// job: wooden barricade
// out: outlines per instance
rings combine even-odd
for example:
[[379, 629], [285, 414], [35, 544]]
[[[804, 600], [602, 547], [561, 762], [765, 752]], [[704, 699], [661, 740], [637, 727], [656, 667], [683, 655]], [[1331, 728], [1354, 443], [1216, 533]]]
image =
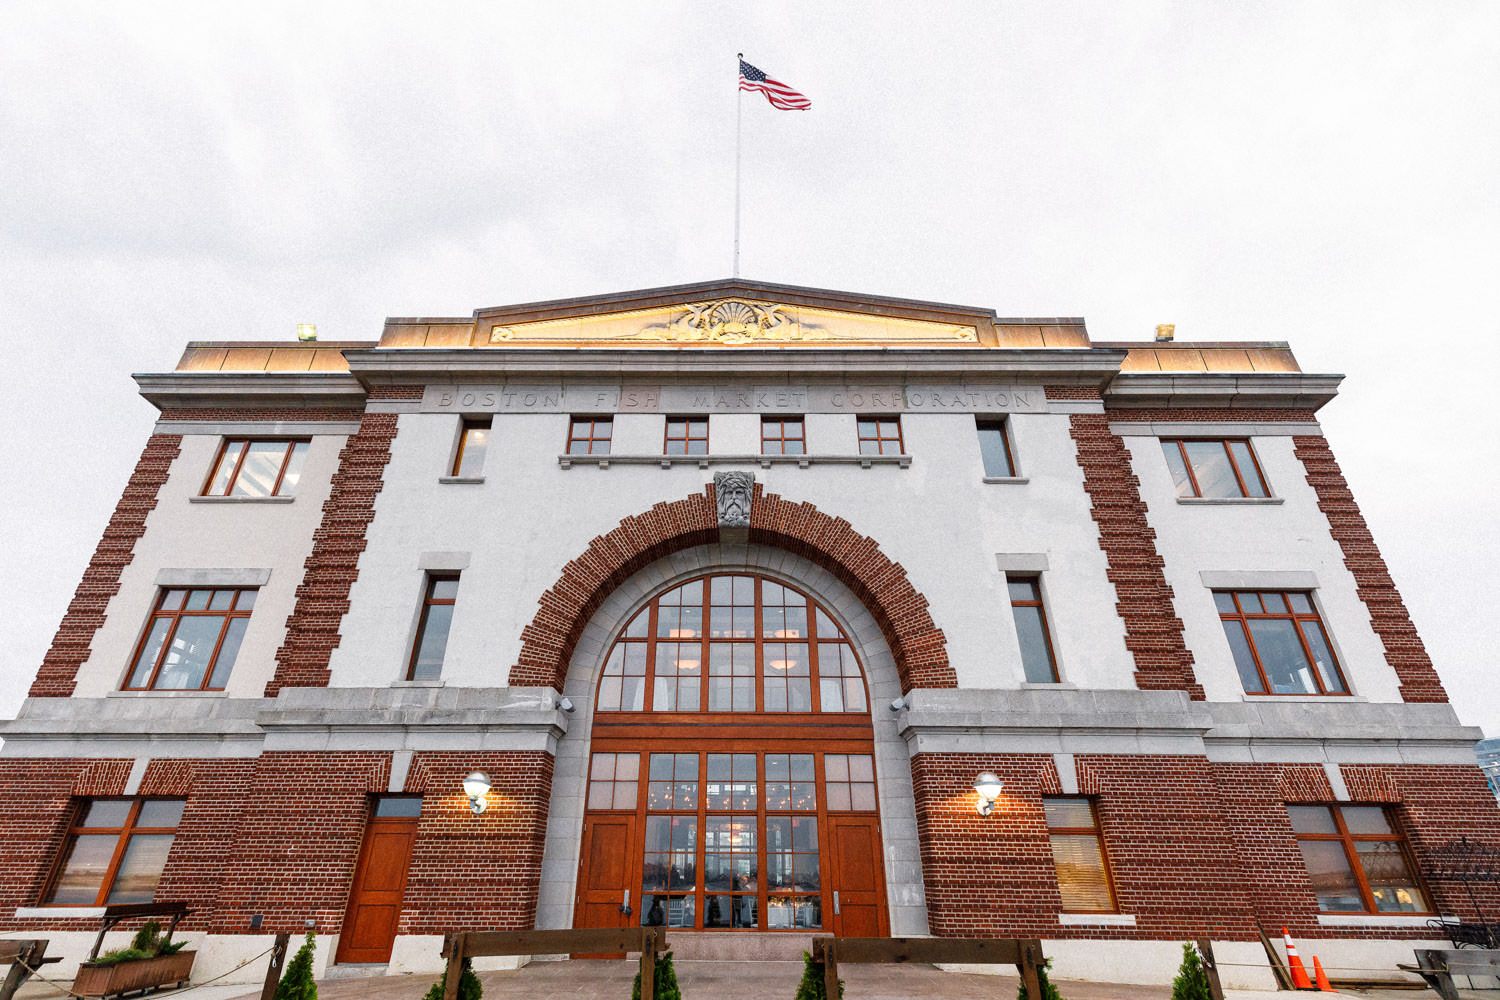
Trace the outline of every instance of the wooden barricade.
[[447, 958], [444, 1000], [457, 1000], [463, 960], [472, 957], [565, 954], [640, 953], [641, 1000], [653, 1000], [656, 956], [667, 948], [664, 928], [594, 928], [559, 930], [495, 931], [453, 933], [445, 937], [443, 953]]
[[282, 932], [276, 935], [269, 955], [270, 959], [261, 994], [261, 1000], [273, 1000], [279, 983], [285, 962], [290, 938], [289, 933]]
[[0, 1000], [9, 1000], [15, 993], [41, 965], [63, 961], [58, 957], [45, 957], [49, 939], [0, 939], [0, 966], [9, 964], [10, 968], [4, 980], [0, 982]]
[[1045, 959], [1038, 939], [900, 938], [866, 938], [814, 937], [813, 942], [813, 959], [823, 964], [828, 998], [838, 998], [838, 963], [895, 963], [1008, 964], [1016, 967], [1031, 1000], [1044, 1000], [1040, 986], [1039, 972]]
[[1194, 942], [1201, 957], [1213, 1000], [1224, 1000], [1224, 995], [1211, 943], [1208, 939], [1199, 938]]

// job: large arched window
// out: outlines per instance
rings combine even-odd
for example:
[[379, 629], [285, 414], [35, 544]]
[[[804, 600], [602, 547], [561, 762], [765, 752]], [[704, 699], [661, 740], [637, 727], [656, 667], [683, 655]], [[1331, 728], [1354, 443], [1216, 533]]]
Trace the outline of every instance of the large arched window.
[[750, 575], [716, 575], [692, 580], [659, 595], [635, 616], [619, 636], [607, 660], [596, 699], [599, 712], [823, 713], [868, 712], [861, 669], [843, 632], [820, 606], [796, 589]]
[[657, 925], [700, 930], [827, 930], [854, 936], [887, 934], [870, 709], [863, 673], [849, 640], [822, 606], [793, 587], [757, 575], [725, 573], [692, 579], [659, 593], [623, 627], [609, 651], [595, 697], [575, 926]]

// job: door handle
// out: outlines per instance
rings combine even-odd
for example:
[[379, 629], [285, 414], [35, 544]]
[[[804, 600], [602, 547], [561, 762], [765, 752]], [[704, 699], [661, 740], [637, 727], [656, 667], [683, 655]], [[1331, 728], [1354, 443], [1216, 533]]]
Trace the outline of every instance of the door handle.
[[834, 915], [840, 915], [840, 904], [839, 893], [836, 889], [833, 893], [833, 909]]
[[622, 905], [617, 910], [622, 914], [628, 916], [633, 912], [630, 905], [630, 889], [625, 889]]

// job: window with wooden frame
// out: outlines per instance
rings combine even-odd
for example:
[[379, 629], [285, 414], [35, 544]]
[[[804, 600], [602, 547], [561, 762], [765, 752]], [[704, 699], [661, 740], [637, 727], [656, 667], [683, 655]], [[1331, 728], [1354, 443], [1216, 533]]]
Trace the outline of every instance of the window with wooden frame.
[[668, 417], [666, 423], [663, 455], [706, 455], [708, 451], [709, 422], [707, 417]]
[[661, 593], [629, 621], [607, 658], [596, 696], [599, 712], [868, 713], [868, 702], [863, 675], [850, 642], [825, 610], [795, 589], [755, 576], [726, 574], [695, 579]]
[[310, 443], [306, 440], [274, 440], [226, 439], [220, 449], [213, 468], [202, 490], [202, 496], [258, 498], [293, 496], [299, 483], [303, 462]]
[[1116, 908], [1109, 871], [1094, 803], [1088, 798], [1071, 797], [1067, 798], [1043, 798], [1043, 804], [1063, 912], [1113, 912]]
[[407, 672], [407, 680], [435, 680], [440, 677], [455, 604], [459, 578], [457, 574], [429, 574], [420, 617]]
[[599, 417], [572, 417], [566, 449], [566, 453], [572, 455], [609, 455], [612, 435], [612, 416]]
[[258, 593], [255, 588], [166, 588], [160, 592], [122, 688], [126, 690], [223, 690], [234, 665]]
[[977, 432], [983, 466], [983, 474], [986, 479], [999, 478], [1013, 478], [1016, 474], [1005, 419], [977, 418]]
[[463, 422], [451, 470], [450, 475], [457, 478], [477, 478], [482, 475], [485, 457], [492, 427], [492, 418], [466, 418]]
[[1049, 629], [1038, 577], [1008, 576], [1007, 582], [1013, 617], [1019, 642], [1026, 681], [1032, 683], [1056, 683], [1058, 678]]
[[1269, 496], [1262, 473], [1248, 439], [1162, 439], [1160, 443], [1180, 498], [1265, 498]]
[[904, 450], [899, 416], [890, 417], [860, 417], [857, 421], [858, 447], [860, 455], [902, 455]]
[[770, 455], [804, 455], [806, 451], [805, 447], [804, 422], [802, 417], [763, 416], [762, 421], [762, 433], [761, 454]]
[[1416, 870], [1390, 809], [1377, 805], [1287, 805], [1288, 813], [1321, 912], [1382, 913], [1431, 913], [1431, 908], [1415, 874]]
[[1282, 591], [1215, 591], [1214, 600], [1246, 694], [1301, 695], [1345, 695], [1349, 693], [1326, 632], [1308, 592]]
[[46, 904], [95, 906], [151, 902], [166, 863], [186, 801], [182, 799], [119, 798], [86, 800], [80, 803], [56, 871], [45, 898]]

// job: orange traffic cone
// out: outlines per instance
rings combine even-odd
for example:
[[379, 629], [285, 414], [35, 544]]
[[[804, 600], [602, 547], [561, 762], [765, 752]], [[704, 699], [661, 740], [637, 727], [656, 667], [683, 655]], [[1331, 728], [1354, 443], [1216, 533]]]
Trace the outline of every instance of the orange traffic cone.
[[1331, 986], [1322, 967], [1318, 957], [1314, 954], [1314, 981], [1318, 990], [1324, 992], [1336, 992]]
[[1297, 948], [1284, 927], [1283, 934], [1293, 989], [1312, 990], [1314, 986], [1297, 952]]

